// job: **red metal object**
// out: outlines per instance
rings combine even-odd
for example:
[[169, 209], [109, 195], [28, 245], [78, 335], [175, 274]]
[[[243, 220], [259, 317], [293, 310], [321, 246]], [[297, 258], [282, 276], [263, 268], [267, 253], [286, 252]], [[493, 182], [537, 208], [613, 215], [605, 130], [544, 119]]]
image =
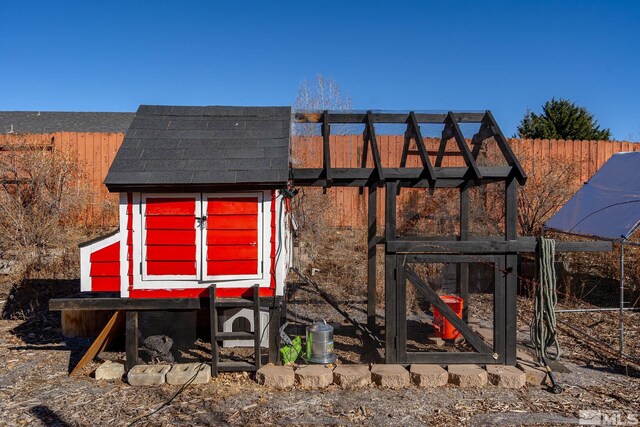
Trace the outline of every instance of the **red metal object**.
[[[441, 338], [447, 340], [455, 340], [460, 334], [444, 317], [434, 306], [433, 311], [433, 325], [436, 335]], [[442, 295], [440, 298], [450, 307], [459, 318], [462, 318], [462, 314], [464, 303], [463, 299], [454, 295]]]

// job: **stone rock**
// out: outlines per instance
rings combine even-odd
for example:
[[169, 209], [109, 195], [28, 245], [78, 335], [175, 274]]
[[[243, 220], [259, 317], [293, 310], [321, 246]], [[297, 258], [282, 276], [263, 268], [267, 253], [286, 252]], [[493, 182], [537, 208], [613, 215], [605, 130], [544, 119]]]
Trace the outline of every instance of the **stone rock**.
[[166, 375], [170, 369], [170, 365], [136, 365], [128, 372], [127, 377], [129, 384], [133, 386], [147, 386], [164, 384], [166, 380]]
[[95, 380], [121, 380], [125, 373], [125, 369], [124, 364], [107, 360], [98, 367], [95, 372]]
[[349, 389], [365, 387], [371, 384], [371, 373], [367, 365], [338, 365], [333, 372], [333, 382], [344, 389]]
[[390, 364], [378, 364], [372, 366], [371, 373], [372, 381], [377, 385], [389, 388], [401, 388], [410, 385], [410, 374], [403, 366]]
[[209, 365], [204, 363], [189, 363], [185, 364], [175, 364], [166, 375], [166, 383], [173, 385], [196, 384], [207, 384], [211, 377], [211, 369]]
[[256, 373], [256, 379], [259, 384], [278, 389], [285, 389], [293, 387], [295, 383], [295, 374], [293, 368], [290, 366], [277, 366], [270, 364], [268, 364], [259, 369]]
[[300, 386], [304, 388], [323, 388], [329, 386], [333, 381], [333, 374], [332, 370], [323, 365], [308, 365], [298, 368], [295, 372], [295, 379]]
[[526, 383], [526, 376], [524, 372], [514, 366], [496, 365], [487, 365], [486, 368], [489, 382], [494, 385], [499, 387], [517, 389], [524, 387]]
[[430, 344], [438, 346], [436, 347], [441, 347], [445, 345], [446, 343], [444, 340], [433, 333], [428, 335], [429, 343]]
[[149, 361], [159, 361], [169, 363], [174, 363], [174, 358], [171, 352], [171, 349], [173, 345], [173, 341], [170, 337], [162, 335], [148, 336], [143, 342], [143, 346], [139, 349], [143, 352], [146, 353]]
[[481, 387], [485, 385], [488, 379], [487, 372], [483, 369], [476, 365], [449, 365], [448, 370], [449, 382], [460, 387]]
[[544, 368], [538, 366], [533, 362], [529, 362], [520, 360], [517, 364], [517, 368], [524, 372], [526, 379], [527, 384], [539, 386], [545, 383], [546, 378], [547, 374]]
[[517, 350], [516, 353], [517, 359], [529, 362], [534, 362], [534, 357], [532, 356], [528, 353], [522, 350]]
[[410, 368], [410, 372], [412, 383], [420, 387], [437, 387], [446, 385], [448, 382], [448, 373], [445, 369], [438, 365], [428, 364], [413, 364]]

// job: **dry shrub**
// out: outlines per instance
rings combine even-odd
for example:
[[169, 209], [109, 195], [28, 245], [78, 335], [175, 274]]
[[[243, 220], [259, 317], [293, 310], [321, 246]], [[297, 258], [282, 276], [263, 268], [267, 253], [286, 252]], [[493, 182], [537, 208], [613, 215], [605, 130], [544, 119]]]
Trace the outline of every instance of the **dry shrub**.
[[518, 200], [518, 221], [522, 235], [539, 235], [543, 224], [567, 202], [579, 188], [576, 178], [580, 168], [580, 162], [573, 159], [569, 161], [561, 156], [538, 157], [535, 159], [531, 156], [521, 153], [520, 160], [528, 176], [526, 185], [520, 189]]
[[320, 284], [327, 285], [327, 290], [337, 296], [346, 295], [363, 295], [366, 290], [366, 259], [367, 255], [366, 230], [362, 229], [349, 229], [334, 227], [337, 222], [335, 216], [337, 211], [333, 205], [331, 195], [332, 189], [328, 189], [326, 195], [322, 195], [322, 188], [303, 188], [294, 200], [294, 213], [299, 225], [297, 242], [300, 254], [298, 261], [302, 270], [310, 273], [311, 268], [319, 269]]
[[[45, 270], [48, 277], [53, 277], [56, 265], [67, 272], [68, 263], [60, 260], [76, 260], [77, 256], [67, 256], [71, 252], [77, 254], [75, 243], [81, 233], [77, 226], [90, 195], [77, 161], [65, 154], [54, 151], [52, 146], [40, 136], [20, 135], [5, 135], [0, 153], [0, 177], [2, 184], [0, 188], [0, 250], [14, 257], [17, 262], [14, 272], [17, 276], [17, 280], [35, 275], [42, 275], [38, 271]], [[72, 265], [78, 265], [76, 261]]]

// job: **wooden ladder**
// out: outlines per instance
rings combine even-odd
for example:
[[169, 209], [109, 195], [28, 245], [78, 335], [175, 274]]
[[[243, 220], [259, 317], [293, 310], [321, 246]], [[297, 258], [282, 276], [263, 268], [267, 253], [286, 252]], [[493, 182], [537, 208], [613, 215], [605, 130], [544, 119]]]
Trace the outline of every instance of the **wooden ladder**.
[[[209, 286], [210, 318], [212, 363], [211, 372], [212, 376], [217, 376], [219, 372], [246, 371], [257, 371], [261, 366], [261, 358], [260, 354], [261, 346], [260, 304], [259, 285], [253, 285], [253, 299], [239, 298], [216, 298], [216, 284]], [[250, 308], [253, 307], [254, 317], [253, 326], [254, 332], [220, 332], [218, 322], [219, 309], [238, 308]], [[219, 347], [218, 343], [223, 340], [231, 340], [234, 339], [254, 339], [254, 362], [242, 361], [220, 361], [219, 354]]]

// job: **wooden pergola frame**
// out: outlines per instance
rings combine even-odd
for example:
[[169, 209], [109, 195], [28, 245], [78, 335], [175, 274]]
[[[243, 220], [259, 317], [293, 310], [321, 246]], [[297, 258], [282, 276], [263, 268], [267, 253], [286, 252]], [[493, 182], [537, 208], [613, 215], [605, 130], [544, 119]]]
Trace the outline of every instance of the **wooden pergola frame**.
[[[517, 188], [526, 183], [526, 174], [490, 111], [479, 113], [457, 112], [440, 113], [400, 112], [325, 112], [297, 112], [292, 117], [294, 123], [321, 123], [323, 142], [323, 168], [292, 168], [292, 180], [296, 186], [317, 186], [325, 188], [333, 186], [356, 187], [368, 190], [368, 218], [367, 309], [369, 330], [377, 334], [376, 313], [376, 256], [379, 245], [384, 245], [385, 261], [385, 359], [387, 363], [471, 363], [516, 365], [516, 305], [518, 270], [518, 253], [535, 252], [536, 239], [517, 237]], [[469, 309], [465, 306], [461, 320], [411, 268], [412, 263], [446, 262], [456, 263], [458, 291], [466, 302], [469, 296], [469, 262], [491, 262], [497, 268], [494, 298], [494, 343], [492, 349], [466, 324]], [[457, 188], [459, 192], [459, 236], [397, 237], [396, 200], [402, 188]], [[406, 281], [413, 284], [464, 336], [476, 352], [406, 352]], [[469, 188], [496, 182], [504, 182], [505, 229], [502, 236], [474, 238], [469, 235]], [[362, 164], [355, 168], [332, 167], [329, 141], [332, 124], [364, 124]], [[406, 124], [400, 167], [386, 167], [382, 165], [376, 137], [375, 124]], [[489, 138], [495, 139], [507, 166], [479, 166], [476, 161], [484, 141]], [[438, 151], [432, 164], [423, 139], [420, 124], [444, 124]], [[611, 251], [611, 242], [557, 242], [556, 251]], [[455, 141], [466, 167], [442, 167], [442, 161], [447, 144], [451, 138]], [[384, 236], [377, 235], [377, 190], [380, 186], [385, 188], [385, 207]], [[410, 144], [413, 138], [423, 167], [413, 168], [406, 167]], [[471, 139], [471, 150], [461, 131], [460, 123], [477, 123], [480, 127]], [[368, 151], [372, 153], [373, 167], [367, 167]]]

